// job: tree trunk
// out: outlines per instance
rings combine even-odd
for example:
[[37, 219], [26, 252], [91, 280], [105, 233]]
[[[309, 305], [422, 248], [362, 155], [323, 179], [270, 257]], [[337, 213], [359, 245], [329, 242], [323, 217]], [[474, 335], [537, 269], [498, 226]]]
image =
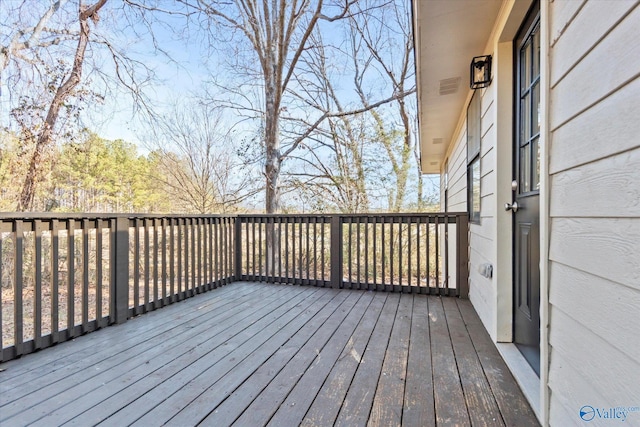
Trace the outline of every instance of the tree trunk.
[[265, 145], [266, 153], [265, 166], [266, 188], [265, 213], [270, 214], [277, 213], [280, 207], [279, 192], [279, 180], [281, 165], [281, 159], [279, 133], [279, 103], [277, 102], [276, 75], [265, 76], [266, 83], [265, 88], [265, 104], [267, 114], [265, 114]]

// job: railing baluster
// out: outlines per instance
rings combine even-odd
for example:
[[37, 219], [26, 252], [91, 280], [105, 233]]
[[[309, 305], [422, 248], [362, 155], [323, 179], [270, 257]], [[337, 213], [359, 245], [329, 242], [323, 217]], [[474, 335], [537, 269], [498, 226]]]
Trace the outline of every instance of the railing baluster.
[[227, 234], [228, 236], [228, 222], [226, 218], [223, 218], [221, 222], [221, 235], [223, 247], [222, 254], [222, 272], [224, 279], [225, 284], [228, 283], [229, 270], [228, 251], [229, 245]]
[[372, 237], [373, 243], [373, 252], [372, 256], [373, 260], [373, 284], [368, 289], [377, 289], [377, 235], [376, 237], [377, 231], [377, 217], [373, 215], [373, 233]]
[[278, 226], [277, 230], [278, 236], [278, 277], [279, 277], [278, 281], [281, 282], [282, 274], [282, 254], [283, 256], [282, 247], [282, 226], [283, 222], [281, 217], [277, 219]]
[[183, 282], [182, 278], [183, 272], [182, 262], [183, 254], [183, 229], [182, 225], [183, 219], [179, 217], [176, 221], [177, 230], [177, 245], [176, 249], [177, 255], [177, 270], [176, 274], [177, 284], [177, 297], [178, 301], [183, 300]]
[[385, 229], [386, 217], [381, 217], [381, 253], [382, 257], [381, 262], [382, 278], [383, 290], [389, 290], [385, 273], [385, 267], [386, 253], [387, 247], [385, 244]]
[[169, 303], [173, 303], [177, 300], [176, 296], [175, 279], [175, 264], [176, 260], [175, 245], [175, 219], [169, 218], [168, 222], [169, 240], [169, 256], [170, 260], [169, 265], [169, 293], [170, 291]]
[[160, 219], [161, 247], [161, 267], [160, 271], [161, 275], [161, 298], [162, 296], [161, 307], [169, 304], [167, 289], [167, 233], [167, 222], [166, 218]]
[[[97, 328], [105, 326], [102, 321], [103, 315], [102, 317], [103, 279], [103, 252], [102, 248], [103, 240], [103, 220], [98, 218], [96, 221], [96, 294], [96, 316]], [[137, 300], [133, 305], [137, 304]]]
[[449, 228], [448, 226], [449, 222], [449, 217], [445, 215], [444, 218], [444, 227], [445, 231], [444, 242], [444, 271], [444, 282], [446, 286], [446, 291], [448, 296], [450, 294], [449, 271], [449, 249], [448, 251], [449, 245], [448, 246]]
[[318, 285], [318, 281], [317, 272], [318, 274], [317, 265], [317, 226], [319, 218], [320, 217], [314, 217], [313, 224], [313, 260], [314, 270], [313, 268], [314, 274], [314, 285], [316, 286]]
[[75, 221], [71, 218], [68, 222], [67, 249], [67, 328], [68, 337], [75, 337], [75, 277]]
[[348, 247], [347, 251], [348, 255], [348, 289], [351, 289], [353, 280], [352, 271], [352, 266], [353, 262], [352, 257], [353, 253], [352, 236], [352, 224], [353, 220], [352, 217], [348, 217]]
[[331, 276], [331, 286], [334, 288], [343, 288], [343, 258], [344, 254], [343, 249], [343, 225], [342, 218], [338, 215], [331, 216], [330, 231], [330, 264], [331, 268], [330, 272]]
[[292, 237], [291, 235], [292, 247], [291, 255], [292, 263], [292, 283], [296, 284], [296, 218], [292, 218]]
[[[258, 262], [258, 281], [264, 281], [264, 271], [266, 266], [265, 257], [266, 253], [266, 239], [263, 238], [263, 229], [264, 227], [263, 222], [263, 218], [260, 217], [258, 220], [258, 246], [259, 250], [258, 257], [259, 261]], [[265, 251], [263, 252], [264, 247]]]
[[361, 261], [360, 263], [361, 257], [361, 218], [359, 215], [356, 219], [356, 225], [357, 247], [356, 263], [357, 273], [357, 284], [355, 287], [356, 289], [360, 289], [361, 283], [360, 267]]
[[416, 280], [418, 289], [416, 290], [420, 293], [423, 293], [421, 282], [421, 276], [422, 272], [421, 267], [420, 236], [421, 224], [422, 218], [418, 216], [416, 227], [416, 257], [417, 265], [416, 269], [417, 271], [417, 275]]
[[439, 248], [440, 244], [439, 235], [439, 217], [436, 215], [434, 219], [435, 221], [435, 243], [434, 241], [435, 249], [435, 266], [436, 288], [438, 289], [438, 293], [441, 295], [443, 294], [443, 290], [441, 286], [440, 280], [439, 269]]
[[42, 237], [43, 223], [39, 219], [34, 221], [35, 257], [35, 272], [34, 295], [34, 308], [33, 312], [34, 332], [33, 338], [34, 342], [34, 348], [38, 349], [42, 347]]
[[364, 265], [365, 269], [364, 274], [365, 279], [364, 286], [361, 287], [361, 289], [369, 289], [370, 284], [369, 277], [369, 254], [370, 250], [369, 245], [369, 217], [365, 215], [364, 220], [364, 251]]
[[395, 216], [390, 217], [390, 234], [389, 238], [390, 242], [390, 273], [392, 290], [397, 291], [397, 286], [395, 282], [394, 271], [394, 265], [396, 260], [395, 256], [394, 247], [394, 232]]
[[150, 282], [151, 278], [150, 271], [150, 246], [149, 227], [149, 223], [152, 219], [144, 219], [143, 222], [144, 231], [143, 229], [144, 246], [144, 250], [143, 254], [144, 260], [144, 270], [145, 274], [144, 279], [144, 308], [143, 312], [148, 312], [151, 310], [150, 301]]
[[83, 272], [82, 283], [82, 329], [83, 333], [88, 332], [89, 312], [89, 257], [89, 220], [85, 218], [81, 221], [82, 237], [82, 251], [83, 255], [82, 268]]
[[426, 227], [426, 269], [426, 276], [428, 292], [431, 295], [433, 288], [431, 285], [431, 262], [430, 264], [431, 256], [431, 218], [427, 218]]
[[134, 264], [133, 262], [134, 269], [133, 273], [134, 285], [133, 283], [134, 314], [139, 315], [142, 310], [140, 302], [140, 277], [141, 273], [140, 262], [140, 225], [143, 220], [136, 218], [134, 220]]
[[303, 284], [303, 244], [303, 227], [304, 219], [299, 217], [297, 221], [298, 225], [298, 279], [297, 284]]
[[53, 220], [51, 224], [52, 247], [51, 264], [52, 285], [51, 318], [52, 343], [57, 343], [59, 340], [59, 220]]
[[[208, 218], [207, 221], [208, 248], [207, 278], [207, 280], [209, 285], [208, 289], [211, 290], [216, 288], [214, 274], [213, 270], [214, 262], [214, 257], [213, 234], [213, 218]], [[240, 243], [239, 245], [240, 240], [238, 240], [238, 251], [241, 247]], [[239, 280], [238, 276], [235, 280]]]
[[305, 244], [306, 266], [306, 282], [303, 283], [309, 285], [310, 275], [310, 242], [310, 217], [305, 217]]
[[23, 220], [16, 220], [14, 224], [14, 234], [13, 238], [14, 250], [14, 343], [16, 355], [22, 355], [23, 331]]
[[191, 249], [190, 256], [191, 286], [191, 296], [198, 294], [197, 269], [197, 258], [198, 254], [197, 249], [197, 242], [198, 238], [197, 233], [197, 218], [192, 218], [190, 222], [190, 233]]

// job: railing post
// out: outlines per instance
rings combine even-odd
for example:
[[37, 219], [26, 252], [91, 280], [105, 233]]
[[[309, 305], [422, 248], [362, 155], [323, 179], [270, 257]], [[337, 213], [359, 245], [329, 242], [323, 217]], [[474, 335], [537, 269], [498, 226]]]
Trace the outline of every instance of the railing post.
[[236, 215], [235, 219], [234, 230], [234, 240], [233, 244], [234, 250], [234, 280], [239, 281], [241, 276], [242, 256], [242, 223], [240, 217]]
[[457, 215], [457, 225], [456, 229], [457, 233], [457, 241], [456, 245], [457, 259], [457, 284], [456, 284], [458, 296], [462, 298], [468, 298], [469, 288], [469, 278], [468, 263], [469, 257], [468, 236], [469, 228], [467, 215]]
[[334, 288], [342, 288], [343, 283], [343, 257], [342, 244], [343, 240], [342, 225], [342, 218], [338, 215], [334, 215], [331, 217], [330, 248], [331, 276], [331, 286]]
[[118, 217], [113, 220], [111, 230], [111, 315], [112, 318], [111, 323], [120, 324], [126, 322], [128, 317], [129, 277], [129, 219], [126, 217]]

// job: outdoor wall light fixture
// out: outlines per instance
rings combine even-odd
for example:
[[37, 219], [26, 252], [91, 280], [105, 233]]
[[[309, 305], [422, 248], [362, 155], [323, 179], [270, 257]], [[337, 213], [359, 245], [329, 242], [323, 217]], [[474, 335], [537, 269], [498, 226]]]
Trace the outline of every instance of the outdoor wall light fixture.
[[487, 55], [483, 56], [478, 56], [473, 58], [470, 65], [470, 85], [471, 89], [477, 89], [489, 86], [491, 82], [491, 65], [492, 59], [491, 55]]

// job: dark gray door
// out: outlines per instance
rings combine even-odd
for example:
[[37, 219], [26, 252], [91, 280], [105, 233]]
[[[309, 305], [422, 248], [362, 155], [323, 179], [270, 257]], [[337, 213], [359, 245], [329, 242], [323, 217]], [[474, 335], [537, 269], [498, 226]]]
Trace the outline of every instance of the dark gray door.
[[513, 328], [515, 344], [538, 375], [540, 371], [540, 318], [539, 229], [540, 149], [539, 145], [540, 133], [540, 41], [539, 6], [534, 5], [516, 39], [514, 56], [515, 58], [516, 82], [514, 94], [515, 104], [514, 173], [514, 180], [512, 184], [514, 203], [510, 206], [513, 213], [514, 233], [513, 251], [514, 257], [514, 311]]

